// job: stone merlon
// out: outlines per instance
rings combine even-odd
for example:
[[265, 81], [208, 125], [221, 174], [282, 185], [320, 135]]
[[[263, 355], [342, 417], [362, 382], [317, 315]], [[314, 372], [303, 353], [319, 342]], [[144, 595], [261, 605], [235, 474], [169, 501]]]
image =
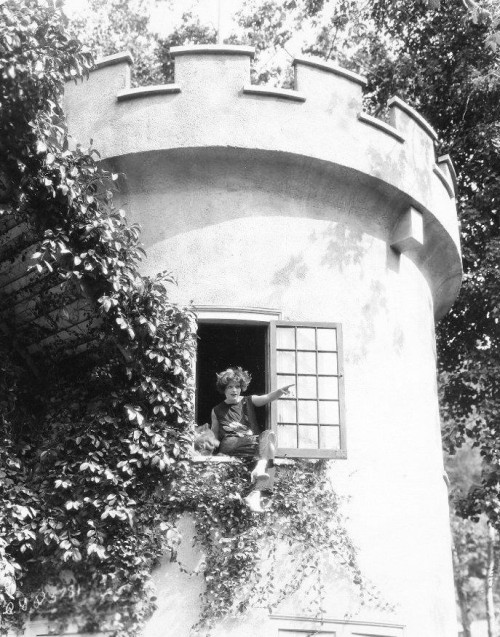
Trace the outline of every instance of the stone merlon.
[[[362, 90], [366, 80], [362, 76], [321, 60], [302, 58], [294, 59], [295, 81], [294, 90], [250, 85], [250, 70], [253, 48], [245, 46], [205, 45], [171, 48], [175, 62], [175, 84], [130, 89], [131, 56], [127, 53], [110, 56], [97, 63], [88, 81], [66, 84], [65, 105], [70, 135], [85, 146], [92, 138], [103, 159], [111, 162], [132, 155], [182, 152], [212, 149], [219, 154], [223, 148], [244, 164], [250, 175], [257, 163], [288, 162], [292, 175], [302, 174], [304, 181], [315, 167], [333, 184], [343, 179], [354, 185], [350, 207], [370, 225], [377, 221], [390, 233], [400, 226], [401, 217], [411, 208], [419, 212], [423, 221], [423, 241], [396, 243], [411, 247], [404, 253], [422, 269], [432, 290], [435, 316], [440, 319], [451, 306], [460, 288], [462, 270], [455, 200], [456, 178], [450, 158], [446, 156], [436, 159], [434, 145], [437, 137], [431, 126], [412, 108], [396, 97], [390, 99], [388, 123], [362, 112]], [[368, 188], [380, 198], [365, 197]]]

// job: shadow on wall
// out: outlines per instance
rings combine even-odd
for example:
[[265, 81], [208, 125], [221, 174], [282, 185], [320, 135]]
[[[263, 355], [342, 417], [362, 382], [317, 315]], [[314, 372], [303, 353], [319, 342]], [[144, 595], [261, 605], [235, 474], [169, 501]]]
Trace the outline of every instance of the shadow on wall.
[[[393, 152], [387, 153], [378, 152], [375, 148], [371, 147], [367, 149], [366, 153], [370, 160], [370, 167], [375, 175], [396, 174], [400, 171], [402, 144], [398, 141], [394, 141]], [[429, 172], [427, 165], [426, 166], [426, 171]]]
[[345, 266], [356, 265], [360, 264], [367, 248], [363, 245], [364, 236], [363, 232], [359, 229], [352, 228], [345, 223], [330, 223], [327, 227], [321, 234], [322, 237], [328, 240], [326, 251], [321, 260], [321, 265], [325, 266], [331, 269], [335, 268], [342, 272]]
[[[366, 236], [361, 230], [354, 229], [344, 222], [332, 222], [320, 233], [313, 231], [308, 238], [309, 245], [316, 244], [318, 251], [322, 243], [326, 244], [325, 253], [316, 260], [322, 266], [342, 272], [345, 267], [361, 264], [363, 257], [367, 251]], [[290, 285], [294, 279], [304, 280], [311, 270], [303, 254], [292, 255], [287, 263], [275, 272], [271, 280], [272, 286], [285, 287]]]
[[367, 356], [370, 349], [370, 344], [374, 343], [377, 338], [377, 332], [375, 328], [375, 323], [380, 313], [388, 314], [387, 301], [385, 292], [385, 288], [381, 282], [377, 280], [372, 280], [370, 284], [369, 295], [367, 301], [362, 305], [359, 317], [355, 320], [358, 325], [358, 333], [354, 341], [355, 346], [347, 352], [345, 357], [347, 361], [353, 364], [360, 364]]
[[309, 269], [306, 263], [305, 263], [303, 255], [299, 255], [295, 256], [292, 256], [284, 267], [275, 272], [271, 282], [273, 286], [281, 286], [285, 287], [289, 286], [294, 278], [301, 280], [305, 279]]
[[[401, 158], [400, 151], [402, 147], [399, 142], [394, 142], [394, 152], [388, 153], [383, 153], [379, 152], [372, 146], [366, 150], [370, 161], [370, 166], [372, 174], [376, 176], [380, 176], [390, 174], [398, 174], [401, 170]], [[424, 190], [428, 192], [431, 188], [432, 170], [429, 170], [429, 163], [423, 148], [420, 158], [415, 158], [413, 166], [415, 181], [421, 184]]]
[[[358, 273], [360, 280], [367, 279], [363, 286], [366, 301], [361, 305], [358, 315], [350, 321], [356, 331], [353, 335], [351, 348], [346, 354], [346, 360], [353, 364], [360, 364], [367, 357], [372, 345], [379, 336], [376, 322], [385, 321], [388, 326], [392, 323], [387, 296], [386, 284], [378, 278], [368, 278], [374, 275], [367, 269], [359, 272], [366, 254], [370, 249], [372, 238], [366, 235], [361, 229], [353, 228], [345, 223], [336, 223], [332, 222], [321, 232], [313, 231], [308, 238], [308, 244], [303, 251], [290, 256], [284, 266], [276, 270], [271, 279], [272, 286], [285, 290], [298, 281], [305, 281], [307, 277], [314, 278], [317, 272], [315, 268], [319, 266], [318, 275], [322, 268], [336, 271], [347, 276], [346, 269], [359, 266]], [[404, 347], [405, 339], [403, 331], [396, 324], [392, 337], [392, 351], [398, 355]], [[399, 256], [389, 246], [386, 256], [386, 270], [399, 271]], [[358, 296], [362, 291], [353, 289], [352, 294]], [[314, 249], [311, 257], [311, 245]]]

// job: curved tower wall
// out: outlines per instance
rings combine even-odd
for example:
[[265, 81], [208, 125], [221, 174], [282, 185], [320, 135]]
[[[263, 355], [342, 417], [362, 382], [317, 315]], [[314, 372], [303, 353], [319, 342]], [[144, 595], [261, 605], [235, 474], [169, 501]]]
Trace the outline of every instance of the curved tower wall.
[[[121, 197], [131, 219], [140, 223], [147, 252], [144, 273], [172, 270], [178, 278], [177, 301], [193, 302], [205, 311], [232, 310], [232, 317], [262, 307], [286, 320], [342, 323], [343, 335], [347, 457], [331, 462], [331, 476], [337, 491], [348, 497], [349, 528], [364, 571], [394, 608], [391, 612], [358, 606], [332, 577], [323, 631], [328, 635], [433, 636], [456, 637], [456, 629], [446, 486], [444, 482], [437, 396], [434, 321], [448, 311], [459, 289], [461, 273], [453, 166], [447, 157], [435, 161], [433, 129], [416, 113], [396, 97], [391, 104], [389, 125], [364, 114], [361, 109], [362, 76], [308, 59], [295, 60], [295, 91], [250, 86], [249, 80], [251, 48], [211, 46], [175, 49], [176, 84], [130, 90], [128, 55], [104, 59], [85, 84], [67, 85], [66, 106], [71, 135], [84, 144], [92, 137], [107, 163], [128, 176]], [[149, 635], [159, 635], [166, 623], [182, 636], [196, 619], [196, 596], [201, 582], [173, 572], [171, 564], [158, 573], [160, 609], [148, 628]], [[311, 627], [293, 602], [271, 619], [259, 610], [240, 622], [227, 622], [216, 629], [215, 635], [280, 634], [292, 637]], [[181, 589], [189, 604], [174, 603]]]

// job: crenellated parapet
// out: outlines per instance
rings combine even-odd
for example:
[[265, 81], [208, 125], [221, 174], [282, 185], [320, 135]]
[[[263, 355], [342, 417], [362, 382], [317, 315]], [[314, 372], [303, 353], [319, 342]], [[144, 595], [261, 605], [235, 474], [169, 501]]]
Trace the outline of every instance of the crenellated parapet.
[[[217, 152], [238, 153], [239, 160], [246, 156], [247, 166], [275, 159], [287, 163], [292, 174], [307, 173], [314, 163], [332, 182], [351, 181], [353, 193], [348, 206], [366, 216], [367, 224], [377, 222], [384, 226], [393, 249], [407, 254], [424, 271], [433, 291], [436, 317], [440, 317], [447, 311], [457, 294], [461, 278], [461, 263], [455, 201], [456, 177], [449, 156], [435, 158], [436, 132], [416, 111], [396, 97], [390, 99], [388, 123], [362, 111], [363, 77], [330, 63], [308, 58], [294, 59], [295, 83], [292, 90], [250, 84], [250, 71], [253, 49], [245, 46], [203, 45], [171, 48], [175, 61], [175, 84], [130, 89], [130, 54], [118, 54], [101, 60], [91, 72], [89, 82], [67, 84], [65, 106], [71, 135], [84, 145], [92, 138], [104, 159], [114, 160], [132, 155], [213, 149]], [[378, 193], [370, 202], [364, 191]], [[401, 239], [402, 228], [411, 233]], [[422, 228], [412, 237], [411, 228]]]

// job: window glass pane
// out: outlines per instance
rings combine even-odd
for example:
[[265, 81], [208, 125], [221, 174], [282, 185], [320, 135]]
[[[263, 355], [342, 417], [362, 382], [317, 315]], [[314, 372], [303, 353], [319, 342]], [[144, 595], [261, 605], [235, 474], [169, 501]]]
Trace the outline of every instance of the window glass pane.
[[291, 327], [281, 327], [277, 326], [276, 331], [277, 349], [295, 349], [295, 328]]
[[297, 383], [297, 398], [317, 398], [316, 376], [298, 376]]
[[318, 427], [312, 426], [299, 426], [299, 447], [307, 449], [318, 449]]
[[333, 353], [318, 353], [318, 373], [323, 374], [338, 374], [337, 354]]
[[308, 424], [309, 423], [314, 424], [318, 423], [317, 406], [317, 401], [298, 400], [298, 423]]
[[318, 328], [317, 332], [318, 350], [337, 351], [337, 346], [336, 329], [332, 328]]
[[315, 328], [306, 328], [302, 327], [297, 329], [297, 349], [312, 350], [314, 351], [316, 349]]
[[277, 351], [277, 372], [286, 374], [295, 373], [295, 352], [283, 351]]
[[[295, 375], [283, 375], [279, 374], [277, 377], [277, 384], [276, 388], [280, 388], [289, 385], [296, 385], [296, 379]], [[290, 389], [291, 395], [296, 396], [296, 389], [297, 388], [293, 387]]]
[[316, 374], [316, 354], [313, 352], [297, 352], [297, 365], [298, 373], [307, 374]]
[[339, 403], [336, 401], [320, 401], [319, 406], [319, 422], [322, 424], [339, 424]]
[[319, 398], [326, 399], [331, 399], [338, 400], [338, 378], [333, 376], [327, 377], [322, 376], [318, 378], [318, 390]]
[[320, 428], [320, 449], [340, 449], [340, 427], [329, 427], [325, 426]]
[[278, 446], [284, 448], [297, 448], [297, 425], [278, 425], [277, 431], [278, 435]]
[[296, 408], [296, 400], [279, 400], [277, 404], [277, 419], [278, 423], [297, 423]]

